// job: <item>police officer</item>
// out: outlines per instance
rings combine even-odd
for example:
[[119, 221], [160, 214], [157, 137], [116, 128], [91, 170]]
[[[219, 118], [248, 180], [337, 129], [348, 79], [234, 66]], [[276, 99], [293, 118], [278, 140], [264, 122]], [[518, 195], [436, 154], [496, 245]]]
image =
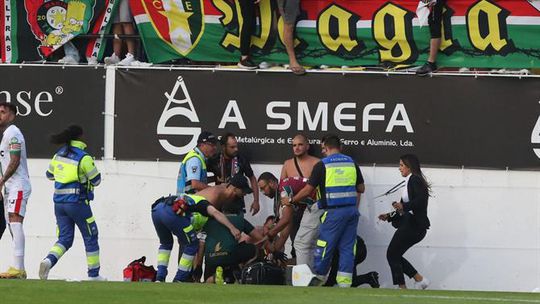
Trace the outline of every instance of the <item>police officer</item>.
[[72, 125], [62, 132], [51, 137], [51, 143], [63, 145], [54, 156], [46, 173], [47, 178], [55, 181], [54, 186], [55, 190], [53, 196], [58, 232], [58, 240], [51, 249], [49, 253], [40, 264], [39, 275], [40, 279], [47, 279], [50, 270], [73, 244], [74, 236], [74, 225], [78, 227], [83, 239], [86, 251], [89, 280], [106, 280], [99, 275], [100, 265], [98, 238], [98, 229], [89, 204], [94, 197], [93, 188], [101, 183], [101, 175], [94, 165], [93, 158], [85, 151], [86, 145], [81, 139], [84, 130], [79, 126]]
[[[207, 131], [203, 131], [199, 136], [197, 142], [197, 146], [186, 154], [180, 165], [177, 182], [177, 196], [187, 193], [188, 194], [193, 194], [206, 188], [209, 187], [207, 175], [207, 163], [208, 159], [215, 155], [217, 151], [217, 138], [211, 133]], [[178, 261], [180, 262], [183, 250], [183, 243], [180, 243]]]
[[217, 138], [211, 133], [206, 131], [202, 131], [198, 138], [197, 145], [193, 150], [189, 151], [181, 162], [177, 182], [177, 195], [180, 195], [184, 193], [192, 194], [203, 189], [208, 187], [207, 178], [207, 159], [216, 154], [217, 148]]
[[354, 254], [356, 243], [356, 232], [359, 218], [358, 205], [360, 194], [365, 190], [363, 177], [358, 166], [352, 158], [341, 153], [341, 141], [336, 135], [329, 135], [322, 138], [322, 152], [326, 157], [316, 164], [309, 179], [308, 184], [298, 193], [291, 198], [284, 197], [281, 204], [289, 204], [298, 202], [310, 195], [317, 186], [321, 197], [318, 202], [319, 208], [324, 209], [319, 230], [319, 237], [317, 241], [314, 257], [314, 270], [322, 284], [326, 280], [325, 276], [330, 268], [335, 248], [339, 248], [339, 265], [336, 280], [340, 287], [350, 287], [352, 283], [354, 260]]

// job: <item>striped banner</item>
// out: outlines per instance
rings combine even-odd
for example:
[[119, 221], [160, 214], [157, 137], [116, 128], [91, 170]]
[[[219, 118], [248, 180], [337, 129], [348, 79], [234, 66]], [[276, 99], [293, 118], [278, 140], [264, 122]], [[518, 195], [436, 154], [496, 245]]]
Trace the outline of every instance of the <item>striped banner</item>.
[[15, 38], [17, 35], [17, 25], [18, 15], [17, 4], [17, 0], [0, 0], [0, 6], [1, 4], [0, 13], [0, 41], [1, 63], [13, 63], [17, 62], [18, 58], [18, 50], [17, 43], [14, 43]]
[[[430, 36], [428, 26], [420, 26], [415, 12], [419, 1], [409, 0], [386, 1], [382, 0], [302, 0], [301, 5], [301, 15], [296, 26], [296, 54], [303, 64], [313, 66], [321, 65], [346, 66], [376, 65], [383, 63], [402, 65], [422, 64], [427, 60]], [[534, 68], [540, 67], [540, 1], [516, 0], [448, 0], [442, 18], [443, 36], [438, 61], [441, 66], [454, 67]], [[147, 54], [151, 62], [159, 63], [185, 57], [201, 61], [236, 62], [240, 56], [240, 44], [239, 29], [243, 21], [238, 1], [224, 0], [204, 0], [202, 7], [198, 0], [130, 0], [131, 8], [141, 34]], [[288, 58], [282, 40], [283, 21], [273, 0], [261, 0], [257, 6], [257, 27], [251, 41], [252, 55], [258, 61], [288, 63]]]
[[[92, 29], [91, 33], [94, 34], [104, 35], [109, 33], [112, 25], [113, 16], [116, 14], [117, 8], [121, 0], [106, 0], [104, 4], [104, 8], [96, 19]], [[106, 47], [106, 42], [102, 37], [95, 39], [91, 39], [88, 43], [86, 49], [86, 57], [89, 58], [93, 57], [98, 60], [102, 60], [104, 56], [104, 52]]]

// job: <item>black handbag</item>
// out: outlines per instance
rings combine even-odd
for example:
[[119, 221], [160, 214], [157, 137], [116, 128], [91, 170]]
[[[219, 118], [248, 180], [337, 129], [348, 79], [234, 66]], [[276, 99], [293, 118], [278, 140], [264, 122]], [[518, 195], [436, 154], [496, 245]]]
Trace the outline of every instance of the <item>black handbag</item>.
[[285, 285], [285, 270], [279, 266], [266, 261], [262, 262], [256, 262], [245, 266], [242, 270], [240, 283], [244, 284], [263, 285]]

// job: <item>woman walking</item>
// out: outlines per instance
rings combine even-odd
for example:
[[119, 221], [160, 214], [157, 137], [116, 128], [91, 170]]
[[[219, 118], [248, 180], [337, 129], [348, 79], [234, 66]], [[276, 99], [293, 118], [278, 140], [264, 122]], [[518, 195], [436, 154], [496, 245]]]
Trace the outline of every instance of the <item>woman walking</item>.
[[62, 145], [53, 158], [46, 173], [47, 178], [55, 181], [54, 186], [55, 190], [53, 198], [58, 232], [58, 240], [51, 249], [49, 253], [40, 264], [39, 275], [41, 279], [47, 279], [50, 270], [73, 244], [74, 236], [74, 227], [76, 224], [83, 238], [86, 251], [88, 270], [88, 280], [96, 280], [101, 281], [105, 279], [99, 275], [100, 266], [98, 236], [98, 230], [90, 206], [90, 202], [94, 197], [93, 188], [100, 184], [101, 176], [94, 164], [93, 158], [85, 151], [86, 145], [81, 139], [84, 130], [79, 126], [73, 125], [58, 134], [51, 136], [51, 143]]
[[389, 245], [387, 252], [387, 258], [392, 274], [393, 284], [398, 286], [402, 289], [406, 288], [404, 274], [415, 280], [416, 287], [420, 289], [426, 289], [429, 284], [429, 280], [421, 275], [403, 256], [406, 251], [414, 245], [418, 243], [425, 237], [427, 230], [430, 226], [430, 222], [427, 216], [427, 210], [430, 187], [425, 178], [421, 170], [419, 161], [416, 155], [411, 154], [407, 154], [400, 157], [399, 169], [401, 174], [405, 179], [406, 186], [403, 190], [401, 200], [392, 204], [395, 210], [394, 212], [379, 215], [378, 219], [389, 221], [397, 229]]

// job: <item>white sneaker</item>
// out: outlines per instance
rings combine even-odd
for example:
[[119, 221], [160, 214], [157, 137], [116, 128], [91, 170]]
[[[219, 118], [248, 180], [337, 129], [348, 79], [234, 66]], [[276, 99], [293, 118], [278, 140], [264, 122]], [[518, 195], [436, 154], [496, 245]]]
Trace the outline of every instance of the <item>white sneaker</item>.
[[92, 56], [93, 57], [87, 57], [87, 64], [90, 65], [97, 65], [98, 63], [98, 61], [96, 57]]
[[131, 63], [135, 61], [135, 57], [130, 53], [127, 53], [125, 58], [119, 62], [118, 61], [118, 65], [124, 66], [128, 66], [132, 64]]
[[58, 60], [58, 63], [69, 64], [67, 65], [74, 64], [78, 64], [78, 61], [73, 57], [68, 55]]
[[104, 63], [107, 65], [112, 65], [116, 64], [120, 62], [120, 59], [114, 52], [111, 56], [107, 57], [104, 58]]
[[152, 66], [152, 63], [142, 62], [137, 60], [133, 60], [135, 61], [131, 62], [130, 66], [132, 66], [147, 67]]
[[52, 266], [52, 262], [49, 259], [45, 258], [47, 259], [42, 260], [40, 264], [39, 271], [39, 278], [43, 280], [47, 280], [49, 272]]
[[424, 290], [427, 289], [430, 283], [429, 279], [428, 279], [425, 277], [423, 277], [422, 281], [418, 282], [415, 282], [415, 285], [416, 289], [420, 289]]
[[88, 280], [89, 281], [107, 281], [107, 278], [103, 277], [99, 275], [95, 277], [88, 277], [87, 281]]

